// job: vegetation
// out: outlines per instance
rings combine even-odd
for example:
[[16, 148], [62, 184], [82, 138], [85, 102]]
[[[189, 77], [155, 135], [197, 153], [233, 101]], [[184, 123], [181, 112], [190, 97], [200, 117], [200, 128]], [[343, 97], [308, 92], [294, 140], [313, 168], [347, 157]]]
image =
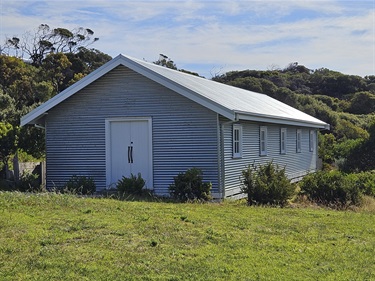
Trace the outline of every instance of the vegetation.
[[132, 174], [128, 177], [123, 176], [118, 182], [116, 186], [117, 190], [121, 193], [129, 194], [134, 195], [141, 195], [143, 190], [143, 188], [145, 185], [145, 181], [142, 177], [140, 173], [136, 176]]
[[304, 177], [300, 185], [302, 193], [307, 195], [310, 200], [319, 203], [340, 208], [346, 208], [351, 205], [358, 205], [361, 203], [362, 193], [357, 183], [359, 178], [352, 175], [346, 175], [338, 171], [334, 171], [326, 172], [322, 171]]
[[211, 199], [210, 191], [212, 186], [211, 183], [203, 182], [203, 175], [201, 170], [196, 168], [192, 168], [183, 173], [179, 173], [174, 179], [174, 183], [169, 186], [169, 190], [172, 197], [180, 201], [185, 202], [191, 200], [202, 200], [206, 201]]
[[242, 180], [243, 186], [242, 191], [247, 194], [248, 205], [261, 204], [266, 204], [286, 206], [288, 200], [295, 194], [295, 187], [288, 179], [285, 173], [285, 167], [283, 170], [271, 162], [267, 164], [258, 166], [248, 166], [248, 168], [242, 171]]
[[21, 175], [20, 179], [16, 184], [15, 189], [22, 192], [36, 192], [43, 191], [40, 185], [39, 175], [30, 173], [25, 173]]
[[2, 48], [2, 52], [8, 54], [13, 54], [18, 57], [18, 56], [22, 57], [26, 54], [28, 56], [34, 66], [41, 66], [45, 59], [49, 54], [70, 53], [76, 53], [81, 49], [86, 47], [99, 40], [99, 38], [92, 38], [94, 32], [90, 29], [81, 27], [71, 30], [64, 28], [52, 28], [46, 24], [41, 24], [35, 32], [27, 32], [20, 38], [16, 37], [6, 38], [5, 44]]
[[375, 267], [373, 260], [375, 237], [373, 225], [374, 211], [340, 211], [306, 208], [272, 208], [248, 207], [245, 202], [232, 202], [205, 204], [174, 204], [158, 202], [128, 202], [106, 199], [77, 198], [71, 195], [47, 193], [30, 195], [6, 192], [0, 194], [0, 280], [187, 280], [375, 280]]
[[96, 189], [96, 185], [94, 179], [90, 177], [83, 176], [79, 176], [73, 175], [68, 181], [65, 185], [62, 191], [62, 192], [66, 192], [75, 194], [88, 195], [95, 193]]
[[[31, 110], [52, 97], [111, 59], [111, 57], [95, 49], [85, 48], [99, 39], [93, 37], [93, 30], [81, 28], [70, 30], [63, 28], [51, 28], [43, 23], [35, 33], [27, 32], [21, 39], [17, 37], [7, 38], [4, 45], [0, 47], [0, 144], [1, 150], [0, 155], [2, 163], [0, 169], [8, 170], [9, 161], [13, 156], [22, 151], [38, 158], [44, 157], [44, 131], [31, 126], [19, 127], [20, 118]], [[3, 176], [7, 175], [5, 170]]]
[[370, 172], [368, 170], [367, 172], [363, 172], [351, 175], [354, 177], [355, 184], [359, 187], [357, 188], [365, 195], [375, 197], [375, 171]]

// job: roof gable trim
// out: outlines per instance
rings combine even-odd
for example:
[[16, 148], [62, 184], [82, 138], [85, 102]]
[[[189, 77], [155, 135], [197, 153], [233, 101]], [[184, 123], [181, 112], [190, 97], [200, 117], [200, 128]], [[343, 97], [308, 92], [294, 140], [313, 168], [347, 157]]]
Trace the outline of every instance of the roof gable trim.
[[58, 94], [29, 113], [21, 118], [21, 126], [28, 124], [36, 124], [38, 120], [49, 110], [84, 88], [115, 68], [120, 65], [127, 67], [136, 72], [174, 91], [211, 110], [232, 120], [234, 120], [235, 116], [234, 112], [225, 107], [215, 103], [208, 99], [170, 80], [159, 74], [152, 71], [132, 60], [120, 54], [112, 60], [94, 71], [62, 92]]
[[118, 56], [108, 63], [103, 65], [83, 78], [66, 89], [53, 97], [21, 118], [21, 126], [28, 124], [35, 124], [40, 117], [45, 113], [52, 108], [65, 100], [87, 86], [107, 73], [116, 67], [121, 64], [121, 57]]

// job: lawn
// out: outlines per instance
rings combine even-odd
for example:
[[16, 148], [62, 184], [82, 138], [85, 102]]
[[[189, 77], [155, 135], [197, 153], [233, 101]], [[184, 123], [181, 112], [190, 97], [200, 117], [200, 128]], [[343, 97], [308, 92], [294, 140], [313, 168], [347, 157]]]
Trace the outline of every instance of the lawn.
[[338, 211], [319, 208], [288, 208], [248, 207], [242, 202], [232, 202], [201, 204], [180, 204], [160, 202], [133, 202], [93, 198], [78, 198], [71, 195], [43, 194], [25, 194], [14, 192], [0, 192], [0, 280], [375, 280], [375, 213], [362, 211]]

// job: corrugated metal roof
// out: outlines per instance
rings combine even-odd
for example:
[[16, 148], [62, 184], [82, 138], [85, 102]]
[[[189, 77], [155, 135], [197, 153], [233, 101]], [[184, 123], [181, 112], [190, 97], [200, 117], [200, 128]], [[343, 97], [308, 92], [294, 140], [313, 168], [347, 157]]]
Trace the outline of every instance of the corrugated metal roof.
[[265, 117], [266, 118], [288, 120], [294, 120], [300, 122], [305, 122], [324, 127], [327, 127], [328, 124], [320, 120], [290, 106], [264, 94], [254, 92], [231, 86], [210, 80], [163, 67], [132, 58], [132, 60], [138, 63], [144, 67], [192, 91], [209, 100], [226, 108], [235, 113], [239, 113], [243, 116]]
[[98, 69], [28, 114], [21, 119], [21, 125], [36, 122], [48, 110], [119, 65], [123, 65], [185, 96], [230, 119], [234, 120], [238, 118], [250, 120], [278, 123], [284, 123], [294, 125], [307, 125], [319, 128], [329, 128], [328, 124], [303, 112], [283, 103], [264, 94], [254, 92], [227, 85], [203, 78], [178, 71], [126, 56], [121, 54]]

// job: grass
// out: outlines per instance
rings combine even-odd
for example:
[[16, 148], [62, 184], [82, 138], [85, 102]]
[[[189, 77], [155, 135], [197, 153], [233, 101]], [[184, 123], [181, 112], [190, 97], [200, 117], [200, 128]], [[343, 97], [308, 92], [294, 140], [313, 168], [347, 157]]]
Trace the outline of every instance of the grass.
[[108, 199], [78, 198], [71, 195], [51, 194], [29, 194], [2, 192], [0, 196], [0, 280], [375, 280], [375, 235], [373, 210], [347, 211], [338, 211], [316, 208], [291, 208], [247, 207], [243, 202], [232, 202], [201, 204], [181, 204], [157, 202], [131, 202]]

